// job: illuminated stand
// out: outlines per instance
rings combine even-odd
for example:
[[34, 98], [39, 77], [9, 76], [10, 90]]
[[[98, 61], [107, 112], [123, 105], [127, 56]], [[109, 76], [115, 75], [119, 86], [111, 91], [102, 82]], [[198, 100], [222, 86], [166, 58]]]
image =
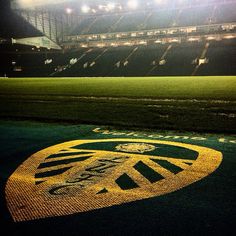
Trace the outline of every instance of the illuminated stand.
[[[236, 2], [231, 0], [218, 1], [212, 0], [201, 2], [193, 0], [152, 0], [148, 1], [140, 0], [119, 1], [95, 0], [82, 1], [68, 0], [58, 0], [50, 1], [49, 5], [47, 0], [14, 0], [12, 3], [12, 9], [29, 23], [33, 26], [54, 43], [66, 49], [86, 47], [109, 47], [126, 46], [143, 45], [159, 43], [163, 44], [168, 43], [176, 43], [198, 41], [203, 41], [227, 39], [231, 39], [236, 37], [235, 31], [236, 27], [236, 22], [222, 22], [224, 23], [215, 22], [214, 17], [204, 24], [196, 25], [179, 25], [175, 23], [167, 27], [158, 27], [150, 29], [146, 23], [154, 15], [169, 10], [175, 10], [181, 13], [183, 10], [187, 15], [190, 8], [210, 5], [212, 9], [217, 4], [218, 8], [216, 10], [221, 8], [221, 6]], [[142, 22], [137, 29], [127, 30], [124, 28], [117, 29], [116, 27], [121, 21], [125, 25], [124, 18], [128, 15], [133, 16], [139, 20], [143, 17]], [[118, 17], [106, 32], [99, 32], [99, 30], [95, 33], [89, 30], [95, 26], [99, 29], [100, 25], [112, 19], [113, 15]], [[81, 22], [86, 22], [87, 19], [86, 29], [76, 34], [76, 29]], [[104, 16], [106, 20], [102, 21]]]

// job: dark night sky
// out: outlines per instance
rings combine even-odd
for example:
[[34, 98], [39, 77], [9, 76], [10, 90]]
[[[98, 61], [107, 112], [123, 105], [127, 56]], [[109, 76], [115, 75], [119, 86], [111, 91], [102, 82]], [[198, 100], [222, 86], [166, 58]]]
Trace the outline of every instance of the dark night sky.
[[10, 35], [10, 31], [12, 30], [14, 23], [15, 17], [11, 16], [13, 15], [11, 11], [10, 10], [10, 1], [8, 0], [0, 0], [0, 37], [8, 37], [6, 36]]
[[1, 22], [9, 13], [10, 15], [10, 0], [0, 0], [0, 10]]
[[0, 6], [1, 10], [5, 8], [5, 9], [8, 8], [9, 8], [10, 4], [10, 0], [0, 0]]

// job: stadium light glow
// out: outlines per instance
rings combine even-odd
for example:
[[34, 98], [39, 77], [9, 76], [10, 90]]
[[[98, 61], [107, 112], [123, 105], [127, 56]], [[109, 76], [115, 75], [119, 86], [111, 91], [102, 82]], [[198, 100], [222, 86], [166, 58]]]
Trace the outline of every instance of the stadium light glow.
[[217, 38], [214, 36], [209, 36], [205, 39], [210, 40], [215, 40]]
[[50, 0], [52, 1], [44, 0], [16, 0], [16, 3], [22, 8], [31, 8], [43, 5], [48, 5], [62, 3], [67, 1], [65, 0]]
[[165, 0], [156, 0], [154, 1], [158, 4], [163, 4], [167, 1]]
[[127, 4], [130, 9], [136, 9], [138, 6], [138, 1], [136, 0], [129, 0]]
[[231, 39], [236, 38], [236, 35], [225, 35], [224, 38], [227, 39]]
[[196, 41], [200, 41], [200, 37], [191, 37], [187, 39], [189, 40], [188, 41], [192, 42]]
[[118, 8], [121, 12], [123, 9], [124, 8], [120, 5], [119, 4]]
[[108, 2], [107, 8], [109, 11], [114, 10], [115, 6], [115, 4], [111, 2], [109, 4]]
[[163, 3], [165, 1], [163, 0], [155, 0], [156, 3], [159, 4]]
[[90, 7], [86, 5], [83, 5], [81, 8], [82, 12], [84, 13], [88, 13], [90, 11]]
[[178, 0], [178, 3], [182, 4], [186, 2], [185, 0]]
[[66, 8], [66, 12], [67, 14], [71, 14], [72, 13], [72, 9], [70, 8]]

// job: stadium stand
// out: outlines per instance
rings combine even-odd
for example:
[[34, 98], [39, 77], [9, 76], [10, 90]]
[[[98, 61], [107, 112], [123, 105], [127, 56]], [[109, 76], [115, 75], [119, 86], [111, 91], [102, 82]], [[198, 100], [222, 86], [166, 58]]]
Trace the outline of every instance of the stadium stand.
[[197, 75], [208, 75], [209, 73], [215, 75], [235, 75], [236, 68], [236, 64], [234, 63], [236, 56], [236, 52], [235, 47], [236, 49], [236, 44], [235, 40], [225, 41], [224, 43], [220, 42], [212, 42], [210, 45], [207, 55], [206, 55], [209, 59], [209, 63], [205, 64], [201, 67], [197, 73]]
[[132, 13], [132, 12], [125, 13], [112, 15], [101, 15], [90, 17], [84, 17], [81, 21], [78, 26], [70, 35], [87, 34], [92, 34], [112, 32], [124, 32], [140, 30], [156, 29], [161, 28], [165, 28], [177, 26], [189, 26], [204, 25], [208, 24], [217, 23], [233, 22], [235, 18], [233, 9], [235, 9], [236, 5], [235, 3], [228, 3], [230, 4], [216, 5], [204, 5], [182, 8], [167, 9], [144, 11]]
[[[192, 5], [172, 5], [171, 7], [163, 6], [159, 8], [148, 8], [135, 11], [113, 12], [82, 14], [78, 14], [77, 23], [65, 30], [63, 38], [58, 44], [64, 49], [60, 51], [29, 46], [11, 45], [6, 51], [6, 46], [0, 48], [2, 56], [0, 61], [1, 65], [0, 74], [10, 76], [87, 76], [150, 76], [189, 75], [236, 75], [235, 65], [236, 23], [236, 16], [234, 12], [236, 1], [209, 1], [205, 3], [196, 2]], [[35, 15], [35, 24], [38, 22]], [[38, 17], [42, 17], [42, 11]], [[35, 30], [39, 36], [39, 31]]]
[[66, 72], [60, 74], [60, 76], [129, 76], [144, 76], [148, 75], [153, 76], [177, 75], [182, 76], [187, 75], [191, 75], [199, 64], [199, 59], [203, 59], [202, 63], [199, 67], [196, 75], [230, 75], [235, 74], [236, 68], [232, 66], [235, 56], [235, 44], [226, 41], [222, 42], [217, 42], [209, 43], [209, 50], [204, 61], [205, 57], [201, 58], [202, 53], [206, 45], [204, 42], [196, 42], [180, 44], [153, 45], [134, 47], [124, 47], [105, 49], [95, 49]]
[[[203, 42], [195, 42], [179, 44], [153, 45], [126, 47], [89, 49], [77, 50], [64, 53], [46, 53], [44, 52], [19, 54], [16, 58], [13, 54], [3, 56], [8, 59], [1, 60], [1, 71], [2, 75], [7, 74], [10, 76], [15, 76], [26, 77], [31, 76], [35, 77], [40, 76], [58, 76], [62, 77], [69, 76], [121, 76], [164, 76], [169, 75], [176, 76], [192, 75], [198, 65], [195, 75], [234, 75], [236, 71], [236, 67], [234, 63], [236, 53], [235, 48], [236, 44], [235, 40], [225, 40], [220, 42], [210, 42], [209, 47], [205, 56], [201, 56], [207, 43]], [[11, 67], [13, 71], [2, 71], [6, 67]], [[44, 62], [48, 59], [53, 61], [47, 64]], [[76, 59], [73, 64], [72, 59]]]

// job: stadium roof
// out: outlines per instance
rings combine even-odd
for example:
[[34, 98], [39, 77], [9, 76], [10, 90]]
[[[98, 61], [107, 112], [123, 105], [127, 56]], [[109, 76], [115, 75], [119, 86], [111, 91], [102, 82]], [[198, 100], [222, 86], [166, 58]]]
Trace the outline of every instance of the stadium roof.
[[198, 5], [210, 3], [217, 3], [232, 2], [232, 0], [208, 0], [204, 1], [200, 0], [49, 0], [51, 1], [45, 0], [13, 0], [11, 1], [13, 8], [30, 8], [47, 7], [53, 9], [72, 9], [70, 10], [82, 13], [96, 13], [121, 11], [136, 10], [142, 10], [147, 9], [167, 7], [174, 6], [181, 6]]

